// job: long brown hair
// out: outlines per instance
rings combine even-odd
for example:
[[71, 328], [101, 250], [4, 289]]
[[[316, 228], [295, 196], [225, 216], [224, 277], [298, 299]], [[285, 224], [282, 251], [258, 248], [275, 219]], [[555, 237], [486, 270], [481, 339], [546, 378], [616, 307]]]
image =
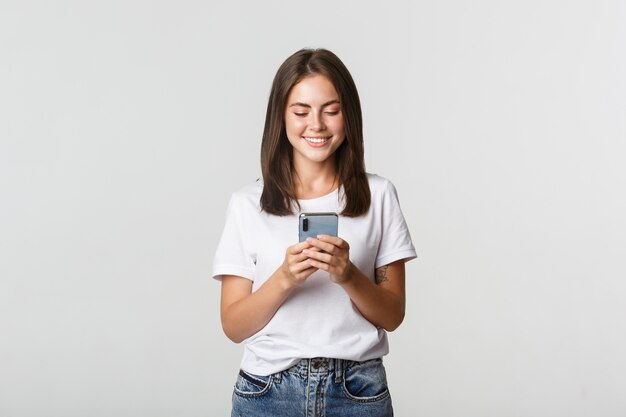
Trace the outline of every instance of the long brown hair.
[[278, 216], [293, 214], [293, 204], [299, 207], [293, 183], [293, 149], [287, 137], [284, 124], [284, 114], [287, 98], [293, 86], [308, 76], [320, 74], [328, 78], [338, 92], [345, 129], [345, 139], [334, 155], [334, 160], [339, 182], [343, 187], [345, 204], [341, 214], [348, 217], [356, 217], [367, 213], [370, 205], [371, 195], [365, 169], [361, 106], [356, 86], [347, 68], [335, 54], [325, 49], [302, 49], [287, 58], [278, 70], [273, 81], [268, 103], [261, 148], [261, 165], [264, 184], [260, 202], [262, 210]]

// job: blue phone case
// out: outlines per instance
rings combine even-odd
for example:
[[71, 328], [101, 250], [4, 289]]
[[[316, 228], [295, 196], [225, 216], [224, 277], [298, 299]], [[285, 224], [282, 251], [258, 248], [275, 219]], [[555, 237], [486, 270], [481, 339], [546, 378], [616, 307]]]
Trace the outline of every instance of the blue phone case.
[[335, 213], [330, 213], [302, 213], [299, 217], [299, 241], [302, 242], [308, 237], [316, 237], [321, 234], [336, 236], [338, 235], [338, 215]]

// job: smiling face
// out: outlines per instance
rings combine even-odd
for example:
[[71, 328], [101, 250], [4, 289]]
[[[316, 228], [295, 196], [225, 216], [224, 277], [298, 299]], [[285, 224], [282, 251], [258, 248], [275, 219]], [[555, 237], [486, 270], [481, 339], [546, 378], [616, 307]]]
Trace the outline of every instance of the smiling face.
[[330, 80], [322, 75], [315, 74], [304, 78], [293, 86], [287, 98], [287, 103], [284, 116], [286, 134], [293, 148], [294, 165], [298, 167], [308, 163], [316, 163], [321, 164], [332, 163], [332, 156], [345, 139], [344, 121], [338, 93]]

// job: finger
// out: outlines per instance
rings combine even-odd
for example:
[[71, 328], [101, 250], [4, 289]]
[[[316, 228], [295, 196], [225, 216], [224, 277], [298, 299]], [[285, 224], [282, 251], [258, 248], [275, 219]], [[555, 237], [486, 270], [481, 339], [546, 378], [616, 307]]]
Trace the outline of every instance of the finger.
[[314, 272], [318, 271], [318, 268], [316, 268], [312, 266], [309, 267], [311, 268], [308, 268], [301, 272], [295, 275], [295, 278], [301, 281], [303, 281], [310, 277]]
[[[301, 262], [305, 260], [310, 256], [303, 251], [297, 254], [293, 255], [288, 255], [287, 263], [290, 264]], [[304, 250], [314, 252], [321, 252], [321, 249], [313, 247], [309, 247], [309, 248]]]
[[333, 253], [336, 249], [337, 248], [334, 244], [326, 242], [320, 241], [322, 240], [312, 238], [308, 238], [307, 241], [310, 245], [329, 253]]
[[307, 251], [318, 252], [323, 252], [323, 250], [317, 247], [311, 246], [310, 247], [303, 250], [303, 253], [306, 249]]
[[336, 246], [341, 249], [349, 249], [349, 243], [344, 240], [340, 238], [335, 236], [325, 235], [319, 235], [317, 240], [330, 243]]
[[329, 264], [331, 263], [333, 257], [329, 254], [324, 252], [317, 252], [309, 249], [305, 249], [302, 254], [306, 254], [309, 258], [323, 262]]
[[288, 253], [293, 254], [299, 254], [303, 250], [311, 246], [309, 242], [308, 241], [304, 241], [299, 243], [298, 243], [289, 247], [288, 249]]
[[290, 255], [287, 260], [287, 263], [291, 265], [291, 264], [295, 264], [306, 260], [309, 256], [303, 251], [295, 255]]
[[312, 268], [312, 267], [307, 258], [307, 259], [303, 261], [293, 265], [290, 269], [291, 274], [295, 276], [301, 275], [301, 274], [307, 270]]
[[312, 266], [316, 268], [321, 270], [328, 271], [330, 270], [330, 265], [326, 264], [326, 263], [315, 260], [310, 258], [307, 262]]

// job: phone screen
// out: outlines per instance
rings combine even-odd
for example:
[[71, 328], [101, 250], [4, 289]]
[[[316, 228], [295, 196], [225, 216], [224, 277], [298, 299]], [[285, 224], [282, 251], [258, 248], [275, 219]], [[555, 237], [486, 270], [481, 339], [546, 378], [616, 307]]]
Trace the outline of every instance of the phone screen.
[[301, 242], [305, 240], [309, 237], [316, 237], [321, 234], [336, 236], [338, 235], [338, 215], [335, 213], [302, 213], [299, 217], [299, 241]]

